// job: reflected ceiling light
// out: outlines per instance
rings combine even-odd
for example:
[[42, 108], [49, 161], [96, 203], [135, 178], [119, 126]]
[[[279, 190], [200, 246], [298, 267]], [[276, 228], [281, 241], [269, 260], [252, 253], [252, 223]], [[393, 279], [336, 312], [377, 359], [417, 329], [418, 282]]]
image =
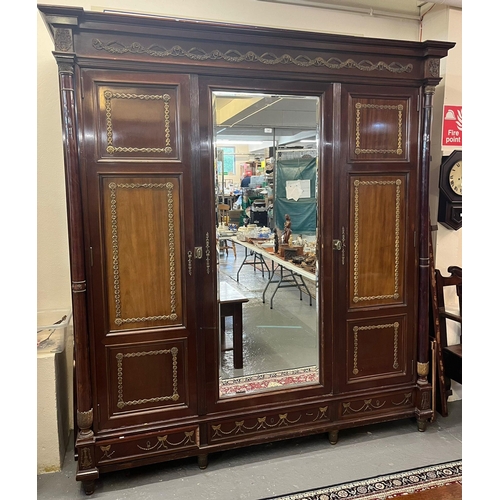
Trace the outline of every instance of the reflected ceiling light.
[[218, 91], [214, 91], [213, 94], [217, 97], [229, 97], [238, 98], [259, 97], [268, 97], [270, 94], [251, 92]]
[[316, 143], [317, 141], [316, 139], [312, 139], [310, 140], [301, 140], [298, 142], [303, 143]]
[[262, 144], [262, 141], [242, 140], [217, 140], [216, 145], [220, 145], [237, 144], [250, 144], [248, 145], [257, 144]]

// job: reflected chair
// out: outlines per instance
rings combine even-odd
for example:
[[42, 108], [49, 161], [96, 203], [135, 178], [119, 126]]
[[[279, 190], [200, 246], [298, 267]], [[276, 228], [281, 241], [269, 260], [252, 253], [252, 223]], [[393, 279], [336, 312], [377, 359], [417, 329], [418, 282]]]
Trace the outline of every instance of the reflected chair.
[[[222, 253], [225, 251], [227, 257], [230, 248], [232, 249], [235, 259], [237, 255], [236, 245], [233, 241], [225, 237], [219, 236], [219, 252]], [[226, 204], [218, 204], [218, 220], [219, 228], [224, 225], [227, 226], [229, 222], [229, 214], [230, 206]]]

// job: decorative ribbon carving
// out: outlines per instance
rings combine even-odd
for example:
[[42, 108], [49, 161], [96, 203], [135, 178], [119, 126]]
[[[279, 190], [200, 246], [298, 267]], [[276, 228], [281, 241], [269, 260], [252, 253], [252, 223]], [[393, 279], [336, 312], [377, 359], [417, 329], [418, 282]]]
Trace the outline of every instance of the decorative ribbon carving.
[[413, 64], [404, 65], [396, 62], [388, 63], [381, 61], [374, 63], [368, 60], [357, 62], [352, 59], [342, 60], [335, 57], [325, 58], [301, 55], [294, 57], [288, 54], [278, 55], [268, 52], [259, 55], [252, 51], [242, 53], [235, 49], [230, 49], [224, 52], [217, 49], [208, 51], [195, 47], [187, 50], [178, 45], [176, 45], [169, 49], [156, 44], [146, 47], [136, 41], [129, 45], [125, 45], [117, 41], [103, 42], [98, 39], [93, 39], [92, 44], [95, 50], [102, 50], [112, 54], [130, 54], [145, 55], [157, 58], [186, 58], [197, 61], [215, 61], [220, 60], [232, 63], [260, 63], [266, 65], [295, 65], [301, 67], [324, 67], [335, 70], [350, 69], [355, 69], [366, 72], [385, 70], [394, 73], [411, 73], [413, 69]]

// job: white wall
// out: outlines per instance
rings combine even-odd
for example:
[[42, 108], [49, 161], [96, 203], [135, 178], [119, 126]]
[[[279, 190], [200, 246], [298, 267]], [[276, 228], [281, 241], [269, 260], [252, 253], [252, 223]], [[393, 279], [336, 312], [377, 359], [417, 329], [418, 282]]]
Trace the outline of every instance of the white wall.
[[430, 189], [431, 221], [433, 225], [438, 224], [437, 239], [435, 235], [435, 251], [436, 265], [444, 274], [450, 265], [462, 266], [462, 228], [457, 231], [448, 229], [437, 222], [437, 211], [439, 192], [438, 186], [441, 158], [452, 153], [454, 149], [462, 149], [441, 146], [442, 121], [444, 105], [462, 105], [462, 11], [458, 9], [451, 9], [436, 5], [424, 18], [422, 34], [424, 39], [447, 39], [457, 43], [450, 51], [447, 58], [443, 60], [441, 71], [442, 81], [436, 90], [436, 94], [434, 98], [434, 110], [432, 134], [432, 152]]
[[[53, 43], [40, 15], [37, 13], [37, 137], [38, 141], [37, 156], [38, 179], [37, 196], [37, 225], [38, 233], [37, 256], [37, 310], [63, 309], [71, 305], [71, 300], [63, 161], [57, 67], [52, 55]], [[107, 0], [106, 8], [153, 13], [176, 17], [245, 24], [393, 39], [419, 40], [420, 28], [418, 21], [379, 18], [283, 4], [274, 4], [252, 0], [185, 0], [181, 1], [163, 0]], [[423, 39], [431, 39], [461, 41], [461, 10], [453, 11], [437, 5], [425, 20]], [[439, 232], [439, 262], [461, 265], [461, 232], [449, 233], [441, 226]], [[457, 104], [459, 86], [456, 80], [462, 76], [459, 52], [456, 48], [456, 56], [445, 66], [454, 72], [444, 83], [452, 85], [453, 91], [440, 85], [437, 92], [448, 104]], [[86, 0], [78, 2], [62, 0], [42, 2], [47, 4], [83, 7], [87, 10], [103, 10]], [[432, 141], [436, 144], [440, 144], [440, 116], [436, 113]], [[436, 98], [436, 111], [443, 104]], [[435, 177], [431, 189], [435, 193]]]
[[[456, 42], [455, 48], [451, 49], [446, 59], [442, 61], [441, 69], [442, 83], [438, 86], [434, 99], [434, 111], [432, 133], [431, 153], [432, 157], [430, 175], [430, 198], [431, 224], [437, 227], [437, 232], [433, 232], [433, 240], [435, 252], [435, 265], [445, 277], [449, 274], [447, 270], [449, 266], [456, 265], [462, 267], [462, 229], [456, 230], [448, 229], [441, 224], [437, 222], [437, 216], [439, 193], [439, 177], [441, 158], [452, 153], [455, 148], [446, 147], [441, 145], [443, 105], [462, 105], [462, 13], [460, 9], [447, 8], [436, 4], [424, 18], [422, 26], [423, 39], [446, 39]], [[461, 326], [448, 320], [447, 324], [448, 344], [460, 342]], [[458, 299], [451, 288], [445, 291], [445, 301], [449, 310], [458, 313], [459, 309]], [[452, 381], [452, 395], [450, 401], [462, 399], [462, 386]]]
[[[462, 10], [448, 9], [448, 39], [457, 42], [455, 47], [451, 50], [446, 60], [444, 76], [444, 96], [443, 105], [462, 105], [462, 40], [461, 36], [462, 28]], [[447, 229], [443, 226], [439, 224], [436, 251], [436, 267], [445, 272], [450, 265], [455, 265], [462, 266], [462, 228], [457, 231]], [[443, 146], [443, 155], [448, 155], [452, 153], [454, 148]], [[442, 121], [435, 121], [435, 125], [440, 127], [439, 133], [439, 137], [441, 137], [441, 127]], [[441, 115], [443, 107], [440, 107]], [[438, 134], [436, 129], [435, 138]]]

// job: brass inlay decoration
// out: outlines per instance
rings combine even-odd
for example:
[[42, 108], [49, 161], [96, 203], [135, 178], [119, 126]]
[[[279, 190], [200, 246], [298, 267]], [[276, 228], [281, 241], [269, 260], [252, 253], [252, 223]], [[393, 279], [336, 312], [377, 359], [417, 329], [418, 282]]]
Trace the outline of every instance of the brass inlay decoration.
[[[245, 421], [236, 421], [234, 428], [229, 431], [222, 431], [222, 424], [216, 425], [211, 425], [214, 432], [213, 437], [220, 437], [233, 434], [245, 433], [245, 431], [264, 430], [296, 423], [301, 419], [301, 415], [295, 421], [289, 421], [287, 412], [283, 414], [279, 414], [279, 418], [275, 421], [272, 417], [258, 417], [256, 423], [252, 426], [245, 426]], [[266, 420], [269, 418], [269, 421]]]
[[358, 413], [362, 411], [370, 411], [377, 410], [381, 408], [385, 405], [386, 401], [381, 402], [380, 400], [376, 400], [373, 404], [371, 398], [363, 401], [362, 405], [357, 409], [351, 407], [351, 402], [342, 403], [343, 409], [343, 415], [350, 413]]
[[76, 413], [77, 420], [77, 424], [78, 428], [83, 430], [88, 429], [92, 427], [93, 421], [93, 407], [89, 410], [84, 412], [78, 411]]
[[186, 445], [195, 444], [195, 441], [193, 440], [194, 434], [194, 430], [190, 431], [186, 431], [183, 438], [178, 442], [172, 442], [168, 440], [168, 434], [164, 436], [157, 436], [157, 441], [153, 444], [148, 440], [145, 447], [138, 445], [136, 446], [143, 451], [151, 452], [152, 451], [158, 451], [162, 449], [166, 450], [171, 449], [168, 447], [176, 447]]
[[412, 392], [409, 393], [405, 393], [403, 396], [403, 400], [399, 402], [396, 402], [392, 401], [392, 404], [396, 406], [401, 406], [407, 404], [409, 404], [411, 401]]
[[424, 363], [418, 362], [417, 363], [417, 374], [420, 376], [427, 376], [429, 372], [429, 362]]
[[394, 351], [394, 361], [393, 366], [394, 370], [399, 368], [398, 357], [398, 348], [399, 344], [398, 339], [398, 331], [399, 323], [395, 321], [394, 326], [394, 347], [393, 345]]
[[358, 331], [366, 331], [379, 329], [394, 328], [394, 339], [393, 350], [394, 354], [393, 365], [394, 370], [399, 368], [398, 357], [398, 336], [399, 324], [400, 323], [396, 322], [392, 324], [378, 325], [371, 325], [362, 327], [354, 326], [353, 329], [354, 336], [353, 340], [354, 344], [353, 358], [354, 362], [353, 367], [353, 374], [356, 375], [359, 373], [358, 364]]
[[72, 284], [72, 292], [74, 293], [78, 293], [85, 292], [86, 290], [86, 281], [77, 281], [79, 282], [73, 281]]
[[192, 274], [192, 261], [193, 255], [192, 251], [188, 251], [187, 253], [188, 259], [188, 272], [191, 277]]
[[[403, 153], [402, 144], [403, 134], [402, 130], [403, 118], [403, 104], [393, 105], [384, 105], [368, 104], [356, 103], [355, 107], [356, 109], [356, 119], [355, 134], [356, 142], [355, 153], [356, 155], [363, 154], [383, 153], [385, 154], [390, 153], [400, 155]], [[360, 129], [361, 119], [361, 110], [364, 109], [374, 109], [393, 110], [397, 111], [398, 115], [397, 149], [361, 149], [361, 133]]]
[[[112, 259], [113, 263], [114, 291], [115, 305], [115, 324], [120, 325], [127, 323], [167, 320], [177, 320], [176, 307], [175, 251], [175, 243], [174, 236], [175, 232], [174, 215], [173, 183], [123, 183], [117, 184], [112, 182], [108, 185], [111, 192], [110, 200], [111, 206]], [[117, 189], [164, 189], [167, 191], [168, 213], [168, 234], [169, 254], [170, 290], [170, 302], [171, 312], [167, 314], [135, 318], [122, 318], [121, 301], [119, 259], [118, 215], [117, 210]]]
[[[245, 420], [237, 421], [234, 422], [234, 427], [228, 431], [224, 431], [222, 428], [222, 424], [212, 425], [213, 434], [212, 439], [217, 437], [221, 438], [232, 435], [243, 434], [248, 431], [253, 431], [268, 430], [273, 428], [291, 425], [298, 423], [302, 417], [300, 414], [295, 420], [290, 420], [288, 417], [288, 413], [278, 414], [278, 418], [266, 416], [257, 418], [257, 422], [252, 426], [245, 425]], [[328, 419], [327, 412], [328, 406], [319, 408], [317, 413], [312, 422], [322, 419]], [[308, 417], [314, 414], [307, 413]]]
[[113, 450], [110, 454], [111, 446], [112, 445], [108, 445], [106, 446], [100, 446], [100, 448], [103, 453], [103, 454], [100, 460], [107, 459], [111, 459], [113, 454], [116, 452], [114, 451]]
[[206, 248], [205, 252], [206, 256], [206, 264], [207, 274], [210, 274], [210, 239], [208, 231], [206, 234]]
[[[354, 219], [354, 263], [353, 267], [354, 289], [354, 295], [353, 300], [356, 304], [361, 301], [368, 301], [386, 299], [399, 299], [398, 289], [399, 275], [400, 236], [400, 229], [401, 179], [393, 181], [366, 181], [354, 180], [354, 206], [355, 210]], [[359, 190], [359, 186], [367, 186], [383, 185], [395, 185], [396, 191], [395, 216], [394, 269], [394, 293], [391, 295], [379, 295], [364, 297], [358, 297], [359, 279]]]
[[78, 450], [79, 459], [80, 467], [83, 469], [87, 469], [91, 467], [93, 463], [91, 451], [89, 447], [85, 447]]
[[[388, 402], [386, 398], [384, 401], [378, 399], [373, 402], [372, 399], [365, 399], [359, 408], [354, 408], [351, 406], [352, 402], [342, 403], [343, 409], [343, 415], [352, 413], [356, 413], [368, 411], [372, 411], [380, 409]], [[411, 404], [412, 397], [412, 393], [410, 392], [402, 395], [402, 400], [396, 402], [392, 400], [390, 401], [392, 405], [397, 406], [402, 406], [406, 405]]]
[[[130, 353], [119, 353], [116, 355], [117, 363], [118, 398], [117, 406], [121, 409], [127, 406], [139, 405], [147, 403], [156, 403], [166, 401], [175, 401], [179, 400], [178, 387], [177, 358], [178, 352], [178, 347], [173, 347], [172, 349], [168, 349]], [[123, 401], [123, 358], [129, 358], [147, 356], [165, 355], [170, 353], [172, 357], [172, 395], [166, 396], [128, 401]]]
[[335, 57], [328, 58], [318, 57], [313, 58], [302, 55], [295, 57], [288, 54], [278, 55], [270, 52], [266, 52], [259, 55], [252, 51], [242, 53], [235, 49], [230, 49], [224, 52], [217, 50], [208, 51], [195, 47], [187, 50], [178, 45], [176, 45], [169, 49], [156, 44], [146, 47], [136, 41], [129, 45], [125, 45], [117, 41], [103, 42], [98, 39], [93, 39], [92, 44], [95, 50], [102, 50], [112, 54], [124, 54], [128, 53], [140, 55], [146, 55], [159, 58], [186, 58], [197, 61], [216, 61], [220, 60], [232, 63], [244, 63], [249, 62], [267, 65], [293, 65], [301, 67], [324, 67], [335, 70], [348, 69], [355, 69], [366, 72], [385, 70], [394, 73], [411, 73], [413, 69], [413, 64], [404, 65], [396, 62], [388, 63], [382, 61], [374, 62], [367, 60], [357, 62], [352, 59], [342, 60]]
[[358, 331], [359, 327], [355, 326], [353, 330], [354, 332], [354, 337], [353, 342], [354, 346], [353, 357], [354, 362], [353, 367], [353, 374], [357, 375], [359, 373], [358, 366]]
[[346, 248], [345, 244], [346, 238], [345, 227], [342, 227], [341, 232], [342, 249], [341, 258], [342, 265], [345, 265], [345, 248]]
[[[106, 90], [104, 93], [105, 102], [106, 118], [107, 144], [106, 150], [109, 154], [137, 152], [144, 153], [171, 153], [172, 149], [170, 143], [170, 113], [169, 102], [171, 98], [169, 94], [155, 95], [150, 95], [123, 93]], [[112, 99], [129, 99], [152, 100], [163, 100], [164, 106], [165, 147], [153, 148], [118, 147], [113, 146], [112, 105], [111, 107]]]
[[431, 407], [430, 400], [431, 400], [430, 395], [431, 395], [430, 391], [426, 391], [422, 393], [421, 405], [421, 409], [424, 410], [426, 410], [430, 408]]
[[80, 448], [78, 451], [78, 458], [80, 462], [80, 467], [83, 469], [88, 469], [93, 466], [92, 465], [92, 453], [90, 452], [90, 448], [86, 447], [84, 448]]
[[[315, 416], [312, 420], [312, 422], [323, 419], [324, 418], [328, 419], [327, 410], [328, 410], [328, 406], [324, 406], [326, 407], [322, 407], [318, 408], [317, 412]], [[307, 416], [311, 416], [315, 414], [312, 413], [306, 413]]]

